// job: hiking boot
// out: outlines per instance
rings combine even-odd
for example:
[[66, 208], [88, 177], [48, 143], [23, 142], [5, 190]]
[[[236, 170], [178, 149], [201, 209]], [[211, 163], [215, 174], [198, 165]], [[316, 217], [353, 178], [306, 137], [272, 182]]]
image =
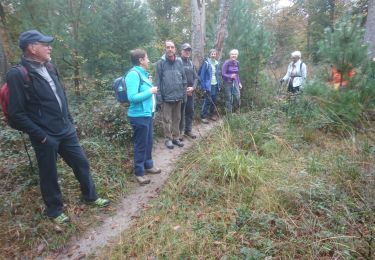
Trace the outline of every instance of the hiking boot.
[[139, 176], [135, 175], [136, 180], [137, 180], [140, 185], [145, 185], [150, 183], [151, 181], [151, 180], [144, 176]]
[[193, 133], [190, 131], [189, 132], [185, 132], [184, 135], [193, 139], [196, 139], [197, 136]]
[[184, 143], [183, 143], [177, 139], [173, 139], [172, 142], [173, 144], [179, 146], [179, 147], [183, 147], [184, 145]]
[[53, 221], [57, 224], [64, 224], [69, 222], [70, 220], [70, 218], [66, 215], [63, 213], [60, 214], [60, 215], [54, 218], [53, 217]]
[[110, 201], [107, 199], [100, 198], [96, 199], [93, 203], [92, 201], [92, 204], [98, 207], [107, 207], [109, 205]]
[[145, 169], [145, 173], [148, 174], [159, 174], [161, 173], [161, 169], [154, 167], [153, 167], [149, 169]]
[[98, 207], [107, 207], [109, 205], [110, 201], [108, 199], [98, 198], [94, 201], [84, 201], [85, 204], [92, 205]]
[[174, 146], [171, 140], [169, 139], [168, 138], [165, 142], [165, 146], [169, 149], [173, 149], [174, 147]]
[[202, 118], [201, 121], [201, 122], [205, 124], [209, 124], [209, 122], [206, 118]]

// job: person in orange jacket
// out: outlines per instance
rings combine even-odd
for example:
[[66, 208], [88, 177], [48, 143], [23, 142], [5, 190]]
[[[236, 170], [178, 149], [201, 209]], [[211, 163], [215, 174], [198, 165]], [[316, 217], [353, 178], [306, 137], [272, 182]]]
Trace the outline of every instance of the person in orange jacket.
[[342, 77], [342, 73], [334, 66], [332, 66], [331, 71], [331, 83], [332, 83], [334, 88], [337, 89], [344, 88], [342, 87], [347, 87], [348, 84], [350, 79], [354, 76], [356, 72], [355, 72], [354, 68], [352, 69], [348, 72], [346, 77]]

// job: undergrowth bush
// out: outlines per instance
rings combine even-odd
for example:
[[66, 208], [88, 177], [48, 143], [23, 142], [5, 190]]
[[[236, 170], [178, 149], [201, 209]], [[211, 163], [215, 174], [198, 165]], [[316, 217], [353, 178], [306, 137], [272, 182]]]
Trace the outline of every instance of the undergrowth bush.
[[301, 123], [311, 127], [320, 128], [324, 128], [339, 131], [351, 130], [355, 128], [356, 124], [360, 122], [364, 113], [360, 98], [360, 93], [356, 90], [352, 90], [338, 91], [331, 88], [323, 83], [317, 82], [313, 82], [306, 87], [303, 94], [294, 105], [296, 110], [292, 115], [294, 122], [300, 120]]
[[[328, 28], [325, 33], [325, 39], [319, 43], [319, 51], [323, 62], [330, 67], [323, 64], [322, 68], [334, 67], [339, 71], [342, 78], [338, 89], [334, 89], [332, 83], [326, 82], [332, 79], [328, 79], [321, 76], [328, 74], [323, 71], [312, 80], [304, 89], [303, 94], [298, 96], [289, 106], [292, 110], [291, 117], [293, 121], [316, 128], [323, 128], [337, 132], [351, 132], [359, 128], [366, 128], [367, 120], [374, 116], [375, 100], [374, 76], [375, 66], [375, 62], [367, 59], [367, 47], [363, 42], [363, 31], [360, 25], [361, 17], [355, 17], [345, 16], [335, 24], [335, 28]], [[355, 76], [349, 76], [350, 71], [355, 71]]]

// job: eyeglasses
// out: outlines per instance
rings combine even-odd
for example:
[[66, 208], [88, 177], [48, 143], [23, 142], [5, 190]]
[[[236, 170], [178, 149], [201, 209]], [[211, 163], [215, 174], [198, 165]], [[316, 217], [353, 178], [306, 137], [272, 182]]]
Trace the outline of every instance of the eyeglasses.
[[51, 47], [51, 43], [45, 42], [36, 42], [33, 44], [40, 45], [41, 45], [45, 47]]

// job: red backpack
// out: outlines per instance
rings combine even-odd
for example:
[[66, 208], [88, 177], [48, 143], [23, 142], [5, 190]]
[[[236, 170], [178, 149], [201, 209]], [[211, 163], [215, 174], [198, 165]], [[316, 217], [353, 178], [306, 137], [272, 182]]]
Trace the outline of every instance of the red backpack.
[[[4, 115], [4, 119], [7, 123], [7, 124], [13, 128], [16, 128], [10, 123], [9, 118], [8, 110], [9, 102], [9, 88], [7, 82], [6, 82], [1, 86], [0, 93], [0, 104]], [[15, 66], [20, 72], [22, 75], [24, 79], [25, 83], [31, 81], [30, 77], [27, 70], [24, 66], [19, 64]]]

